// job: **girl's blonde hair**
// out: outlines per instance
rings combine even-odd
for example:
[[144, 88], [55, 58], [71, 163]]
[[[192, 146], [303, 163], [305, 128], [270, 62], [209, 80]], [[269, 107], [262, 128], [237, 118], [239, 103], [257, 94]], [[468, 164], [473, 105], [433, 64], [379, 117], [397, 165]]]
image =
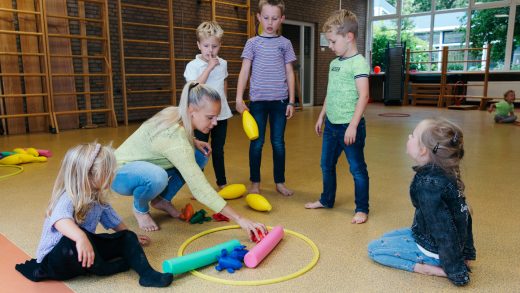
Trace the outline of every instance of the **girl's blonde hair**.
[[349, 32], [354, 34], [354, 37], [357, 38], [358, 32], [358, 22], [356, 14], [351, 11], [343, 9], [341, 9], [334, 12], [326, 21], [323, 26], [323, 32], [326, 33], [330, 32], [332, 33], [334, 32], [343, 36], [346, 36]]
[[197, 39], [200, 41], [211, 37], [215, 37], [220, 40], [222, 39], [224, 32], [223, 30], [217, 22], [213, 21], [202, 22], [196, 29]]
[[55, 181], [50, 202], [47, 209], [47, 216], [51, 215], [53, 209], [64, 192], [69, 196], [73, 204], [74, 210], [74, 218], [77, 223], [82, 223], [85, 219], [86, 215], [90, 208], [92, 203], [96, 202], [102, 204], [107, 204], [111, 185], [116, 168], [116, 159], [114, 153], [114, 149], [109, 145], [103, 146], [96, 142], [78, 145], [68, 150], [63, 160], [57, 177]]
[[461, 179], [460, 168], [460, 162], [464, 155], [464, 143], [462, 130], [459, 126], [444, 118], [424, 119], [425, 127], [419, 138], [419, 142], [429, 150], [429, 156], [432, 163], [440, 167], [446, 172], [456, 178], [460, 189], [464, 191], [464, 185]]
[[199, 108], [201, 108], [206, 102], [221, 102], [220, 96], [218, 92], [212, 88], [203, 84], [199, 84], [198, 82], [190, 81], [184, 87], [181, 96], [178, 107], [168, 107], [162, 110], [146, 121], [145, 123], [151, 123], [155, 124], [155, 134], [171, 127], [177, 123], [181, 123], [186, 132], [189, 142], [193, 144], [194, 131], [188, 109], [190, 105]]

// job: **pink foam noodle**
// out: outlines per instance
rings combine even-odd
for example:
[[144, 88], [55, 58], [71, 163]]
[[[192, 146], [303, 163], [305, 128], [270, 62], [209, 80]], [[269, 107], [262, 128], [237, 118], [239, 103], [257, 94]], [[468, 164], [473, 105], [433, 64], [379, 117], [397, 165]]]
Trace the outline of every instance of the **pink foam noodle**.
[[284, 231], [282, 226], [276, 226], [254, 247], [245, 255], [244, 260], [245, 265], [250, 268], [255, 268], [276, 246], [284, 236]]

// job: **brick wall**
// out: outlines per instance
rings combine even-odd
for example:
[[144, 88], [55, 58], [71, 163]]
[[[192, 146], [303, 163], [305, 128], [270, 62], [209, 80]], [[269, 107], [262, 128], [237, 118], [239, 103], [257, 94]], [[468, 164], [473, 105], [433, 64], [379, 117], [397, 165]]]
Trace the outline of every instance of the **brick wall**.
[[[319, 35], [323, 24], [331, 12], [339, 8], [337, 0], [286, 0], [286, 19], [315, 23], [315, 72], [314, 101], [315, 105], [321, 105], [325, 96], [328, 74], [328, 64], [334, 56], [327, 48], [323, 53], [319, 46]], [[118, 120], [123, 120], [123, 111], [121, 67], [117, 5], [117, 1], [109, 0], [109, 13], [114, 96], [114, 103]], [[211, 19], [211, 4], [207, 1], [185, 0], [173, 0], [173, 9], [174, 25], [178, 27], [196, 28], [200, 22]], [[196, 44], [196, 37], [194, 30], [174, 29], [175, 58], [193, 59], [198, 52]], [[234, 101], [237, 76], [241, 66], [240, 61], [241, 48], [222, 48], [220, 54], [225, 59], [229, 61], [229, 100]], [[159, 12], [151, 13], [137, 9], [125, 9], [123, 12], [125, 21], [134, 22], [143, 22], [153, 24], [168, 24], [167, 14]], [[358, 15], [359, 23], [358, 50], [364, 53], [367, 1], [342, 1], [343, 8], [352, 10]], [[168, 30], [133, 26], [124, 26], [124, 38], [163, 40], [168, 40]], [[126, 61], [126, 73], [153, 72], [168, 72], [169, 66], [167, 61]], [[168, 46], [149, 44], [128, 46], [125, 51], [126, 56], [148, 56], [159, 57], [168, 56]], [[153, 78], [135, 78], [127, 80], [127, 88], [136, 89], [162, 89], [170, 87], [168, 78], [155, 77]], [[169, 100], [169, 94], [135, 94], [129, 96], [129, 102], [133, 105], [158, 105], [167, 104]], [[226, 6], [218, 7], [218, 15], [236, 18], [246, 18], [245, 10]], [[243, 36], [229, 34], [224, 36], [223, 45], [238, 46], [243, 46], [247, 38]], [[168, 1], [148, 0], [121, 0], [126, 3], [166, 8]], [[176, 61], [176, 78], [177, 88], [181, 89], [185, 82], [183, 74], [187, 61]], [[135, 121], [145, 120], [158, 110], [129, 111], [129, 121]], [[225, 31], [245, 31], [245, 23], [220, 20]], [[258, 0], [251, 0], [252, 11], [256, 12]], [[245, 3], [240, 0], [229, 0], [235, 3]]]

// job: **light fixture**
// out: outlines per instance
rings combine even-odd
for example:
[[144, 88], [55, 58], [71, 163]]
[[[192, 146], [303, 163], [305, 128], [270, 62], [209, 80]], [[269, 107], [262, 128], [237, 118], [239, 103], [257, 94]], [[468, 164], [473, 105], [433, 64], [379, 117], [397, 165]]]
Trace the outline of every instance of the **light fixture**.
[[497, 18], [507, 18], [510, 16], [507, 14], [495, 14], [494, 17]]

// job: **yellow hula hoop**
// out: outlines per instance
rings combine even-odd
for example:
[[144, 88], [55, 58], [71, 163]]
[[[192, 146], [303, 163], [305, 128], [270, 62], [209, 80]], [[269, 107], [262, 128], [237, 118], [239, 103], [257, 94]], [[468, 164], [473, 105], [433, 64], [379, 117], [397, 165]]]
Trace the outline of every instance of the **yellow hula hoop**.
[[10, 174], [0, 176], [0, 180], [1, 179], [16, 175], [24, 171], [23, 167], [16, 165], [0, 165], [0, 167], [8, 167], [17, 169], [17, 170]]
[[[307, 237], [301, 234], [284, 228], [284, 232], [297, 237], [306, 242], [311, 247], [314, 254], [313, 258], [310, 263], [298, 271], [288, 275], [271, 279], [259, 280], [252, 280], [244, 281], [230, 280], [218, 278], [204, 274], [195, 270], [189, 271], [194, 275], [200, 278], [217, 283], [229, 285], [246, 286], [253, 286], [273, 284], [289, 280], [300, 276], [312, 269], [316, 264], [319, 258], [319, 250], [315, 243]], [[188, 245], [197, 239], [208, 234], [224, 230], [234, 229], [238, 229], [241, 227], [237, 225], [230, 225], [228, 226], [220, 227], [207, 230], [193, 236], [184, 242], [178, 250], [178, 256], [183, 256], [184, 251]], [[269, 230], [273, 227], [268, 226]]]

